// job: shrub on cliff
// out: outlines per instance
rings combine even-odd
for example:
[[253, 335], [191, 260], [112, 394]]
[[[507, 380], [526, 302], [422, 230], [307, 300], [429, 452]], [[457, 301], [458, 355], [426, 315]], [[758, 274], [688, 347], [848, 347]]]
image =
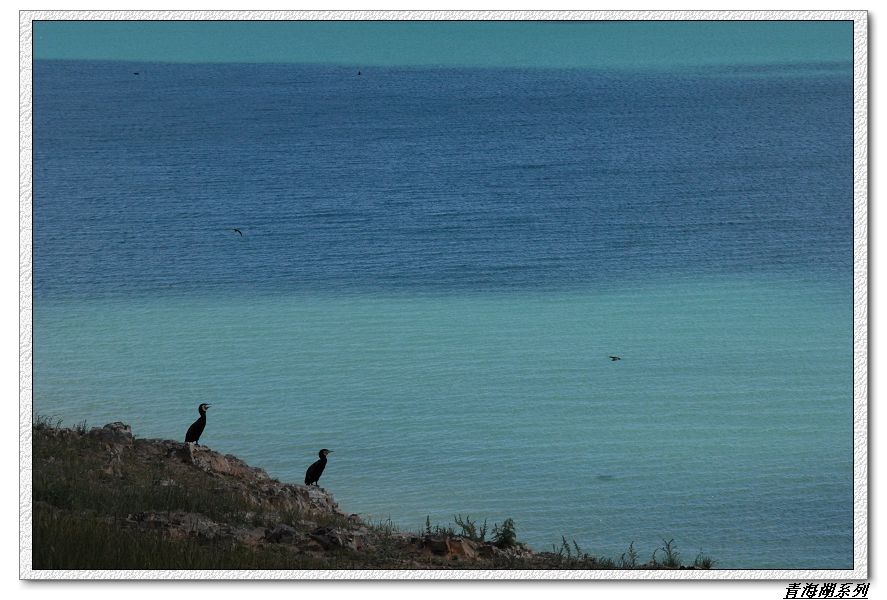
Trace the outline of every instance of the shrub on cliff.
[[493, 533], [493, 544], [501, 549], [505, 549], [514, 547], [518, 545], [516, 534], [514, 520], [508, 517], [501, 525], [497, 524], [494, 526]]

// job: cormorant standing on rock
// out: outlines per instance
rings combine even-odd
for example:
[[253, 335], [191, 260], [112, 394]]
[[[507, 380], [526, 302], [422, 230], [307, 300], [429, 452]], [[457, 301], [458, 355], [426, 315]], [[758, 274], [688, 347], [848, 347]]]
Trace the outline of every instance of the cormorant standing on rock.
[[209, 404], [201, 403], [198, 408], [200, 416], [188, 429], [186, 434], [185, 441], [187, 443], [193, 442], [194, 444], [199, 445], [198, 441], [205, 428], [206, 422], [206, 411], [210, 406]]
[[320, 459], [312, 464], [306, 471], [305, 480], [305, 485], [318, 485], [318, 481], [324, 470], [327, 460], [327, 455], [333, 451], [326, 449], [321, 449], [319, 452]]

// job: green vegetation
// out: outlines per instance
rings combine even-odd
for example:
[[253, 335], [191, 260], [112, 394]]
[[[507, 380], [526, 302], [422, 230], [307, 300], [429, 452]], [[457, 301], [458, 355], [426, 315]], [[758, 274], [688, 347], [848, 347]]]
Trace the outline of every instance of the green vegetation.
[[44, 506], [37, 506], [34, 511], [33, 536], [33, 569], [46, 569], [134, 570], [143, 569], [307, 569], [350, 568], [347, 560], [338, 565], [336, 557], [317, 558], [295, 555], [284, 548], [266, 547], [259, 548], [241, 544], [210, 544], [194, 539], [174, 539], [164, 533], [126, 528], [122, 523], [113, 521], [104, 522], [88, 515], [78, 516], [49, 510]]
[[655, 549], [651, 561], [655, 564], [657, 563], [656, 554], [659, 550], [662, 550], [664, 554], [664, 559], [662, 563], [665, 567], [672, 568], [676, 568], [680, 566], [680, 555], [674, 545], [674, 540], [672, 539], [667, 541], [663, 539], [664, 547]]
[[[581, 569], [684, 568], [672, 539], [654, 551], [651, 562], [640, 566], [633, 542], [619, 562], [592, 556], [564, 537], [561, 547], [549, 552], [534, 552], [518, 540], [514, 519], [508, 518], [492, 527], [457, 513], [451, 526], [432, 525], [428, 517], [423, 532], [405, 532], [388, 520], [372, 523], [339, 512], [332, 498], [322, 490], [284, 484], [232, 457], [224, 457], [206, 448], [194, 449], [177, 442], [133, 438], [128, 431], [88, 429], [85, 422], [63, 430], [60, 419], [39, 416], [33, 422], [33, 569], [90, 569], [94, 570], [177, 569]], [[713, 561], [699, 552], [691, 568], [711, 568]]]
[[455, 515], [454, 518], [455, 523], [462, 529], [460, 536], [465, 537], [473, 541], [484, 542], [486, 541], [487, 521], [485, 520], [482, 526], [478, 527], [476, 522], [470, 520], [470, 516], [466, 515], [465, 520], [462, 519], [461, 515]]
[[79, 512], [85, 511], [117, 518], [144, 511], [182, 511], [202, 514], [216, 521], [247, 523], [254, 506], [243, 497], [222, 493], [224, 487], [211, 474], [197, 469], [175, 469], [164, 456], [152, 456], [152, 452], [138, 452], [147, 449], [150, 442], [135, 439], [134, 454], [139, 460], [117, 460], [100, 445], [85, 435], [65, 436], [40, 435], [40, 430], [35, 429], [33, 452], [33, 499], [36, 504], [43, 502], [57, 508]]
[[631, 569], [637, 566], [638, 553], [634, 550], [634, 542], [632, 541], [629, 546], [627, 552], [622, 554], [620, 560], [620, 564], [621, 568]]
[[55, 416], [40, 415], [36, 415], [33, 420], [33, 429], [36, 431], [42, 431], [50, 429], [61, 429], [62, 419]]
[[494, 527], [493, 534], [493, 542], [495, 546], [501, 549], [506, 549], [516, 547], [518, 543], [515, 530], [515, 525], [513, 519], [507, 518], [500, 527], [497, 523]]
[[705, 555], [701, 552], [697, 555], [694, 561], [694, 567], [707, 570], [713, 568], [715, 562], [712, 558]]

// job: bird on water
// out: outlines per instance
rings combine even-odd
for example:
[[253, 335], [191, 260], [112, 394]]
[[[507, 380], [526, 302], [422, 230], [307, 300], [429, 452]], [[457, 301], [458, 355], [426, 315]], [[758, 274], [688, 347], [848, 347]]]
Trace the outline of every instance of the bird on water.
[[320, 459], [310, 465], [306, 472], [305, 479], [305, 485], [319, 485], [318, 481], [325, 468], [327, 461], [327, 455], [333, 451], [326, 449], [321, 449], [319, 452]]
[[187, 430], [185, 440], [186, 443], [193, 443], [199, 446], [198, 441], [204, 430], [206, 423], [206, 413], [210, 405], [205, 403], [199, 405], [198, 409], [200, 416]]
[[610, 361], [616, 361], [621, 360], [621, 357], [617, 356], [610, 356], [608, 357], [612, 360]]

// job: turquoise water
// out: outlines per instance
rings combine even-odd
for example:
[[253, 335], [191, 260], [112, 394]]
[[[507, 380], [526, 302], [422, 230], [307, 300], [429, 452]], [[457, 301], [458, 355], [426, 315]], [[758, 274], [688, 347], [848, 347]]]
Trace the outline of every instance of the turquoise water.
[[129, 422], [138, 436], [180, 439], [201, 401], [213, 403], [202, 442], [216, 450], [236, 455], [284, 480], [299, 482], [320, 446], [335, 449], [322, 482], [348, 511], [418, 530], [426, 521], [447, 523], [455, 512], [495, 522], [514, 517], [520, 538], [543, 550], [565, 535], [587, 550], [618, 558], [633, 540], [642, 557], [671, 537], [688, 560], [701, 550], [727, 568], [848, 568], [852, 557], [851, 343], [847, 290], [808, 281], [736, 280], [635, 285], [620, 291], [416, 296], [278, 296], [50, 303], [35, 310], [35, 392], [39, 408], [97, 425], [118, 419]]
[[[613, 68], [713, 64], [784, 64], [805, 61], [850, 61], [852, 56], [853, 21], [450, 21], [56, 21], [34, 22], [34, 56], [41, 59], [82, 59], [201, 63], [306, 63], [339, 64], [358, 67], [402, 65], [577, 67]], [[230, 43], [252, 38], [262, 43]]]

